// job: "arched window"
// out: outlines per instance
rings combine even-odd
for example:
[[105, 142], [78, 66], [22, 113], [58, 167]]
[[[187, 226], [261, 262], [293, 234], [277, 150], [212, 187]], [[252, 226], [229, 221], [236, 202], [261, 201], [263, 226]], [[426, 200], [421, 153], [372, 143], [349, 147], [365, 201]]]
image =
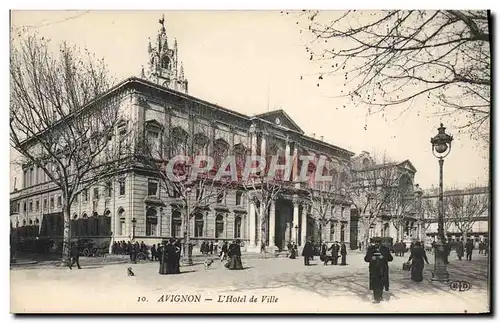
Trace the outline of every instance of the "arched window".
[[147, 209], [146, 214], [146, 236], [156, 236], [157, 225], [158, 221], [157, 212], [156, 208], [151, 207]]
[[95, 217], [99, 216], [98, 215], [98, 212], [93, 212], [92, 216]]
[[88, 219], [88, 215], [85, 213], [83, 213], [82, 218], [84, 219]]
[[30, 218], [29, 223], [30, 226], [33, 225], [33, 220], [31, 219]]
[[223, 238], [224, 230], [224, 217], [222, 214], [218, 214], [216, 217], [216, 233], [215, 231], [216, 236], [214, 237], [219, 238]]
[[196, 214], [195, 217], [195, 229], [194, 236], [197, 237], [202, 237], [204, 236], [203, 232], [204, 226], [204, 219], [202, 214]]
[[105, 216], [110, 217], [111, 215], [111, 211], [108, 209], [107, 209], [104, 214]]
[[235, 158], [236, 166], [237, 169], [236, 172], [238, 179], [241, 179], [242, 176], [245, 168], [246, 158], [246, 152], [247, 150], [245, 146], [241, 143], [234, 145], [233, 149]]
[[125, 235], [125, 222], [126, 224], [125, 215], [125, 211], [121, 206], [118, 210], [118, 214], [120, 223], [119, 226], [119, 230], [118, 235]]
[[364, 158], [362, 162], [364, 168], [367, 168], [370, 164], [370, 160], [368, 158]]
[[346, 227], [345, 223], [343, 223], [341, 224], [340, 233], [340, 242], [344, 242], [345, 240], [345, 233]]
[[172, 149], [171, 156], [182, 155], [183, 155], [188, 152], [187, 151], [187, 139], [189, 135], [188, 134], [185, 130], [180, 127], [176, 127], [171, 130], [171, 140], [172, 146], [171, 144]]
[[26, 220], [23, 220], [23, 226], [26, 226]]
[[229, 145], [224, 139], [220, 138], [214, 141], [213, 149], [214, 167], [218, 172], [218, 168], [222, 163], [228, 154], [229, 150]]
[[39, 220], [37, 217], [35, 220], [35, 225], [39, 225]]
[[162, 57], [161, 64], [161, 68], [166, 69], [170, 69], [170, 62], [171, 64], [170, 58], [166, 55]]
[[234, 222], [234, 238], [241, 238], [241, 234], [242, 220], [241, 216], [236, 216]]
[[179, 210], [175, 210], [172, 212], [171, 227], [172, 233], [172, 237], [181, 237], [181, 232], [182, 222], [181, 213]]
[[73, 218], [74, 220], [78, 219], [78, 214], [76, 213], [74, 213]]
[[195, 155], [208, 155], [208, 149], [209, 139], [205, 134], [201, 133], [196, 133], [193, 138], [193, 143]]

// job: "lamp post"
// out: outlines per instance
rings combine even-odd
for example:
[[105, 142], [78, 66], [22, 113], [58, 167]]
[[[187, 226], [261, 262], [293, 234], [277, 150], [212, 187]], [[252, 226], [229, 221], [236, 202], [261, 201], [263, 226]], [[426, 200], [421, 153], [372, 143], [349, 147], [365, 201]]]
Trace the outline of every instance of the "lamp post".
[[[190, 243], [189, 216], [190, 218], [189, 201], [189, 194], [191, 193], [191, 189], [189, 186], [185, 191], [185, 201], [186, 205], [185, 214], [185, 223], [184, 240], [183, 255], [184, 259], [183, 260], [183, 264], [189, 266], [193, 265], [192, 254], [192, 249]], [[186, 249], [187, 247], [187, 251], [186, 253]]]
[[137, 221], [135, 217], [134, 218], [133, 217], [131, 221], [132, 223], [132, 240], [136, 239], [135, 238], [135, 233], [136, 223]]
[[297, 224], [296, 224], [294, 228], [295, 228], [295, 240], [297, 241], [295, 241], [298, 245], [298, 240], [299, 234], [298, 236], [299, 230], [299, 228]]
[[446, 262], [447, 252], [445, 246], [444, 219], [443, 188], [443, 170], [444, 158], [451, 152], [451, 144], [453, 137], [445, 133], [445, 128], [441, 122], [438, 133], [435, 137], [431, 138], [432, 150], [435, 157], [438, 158], [439, 168], [439, 188], [438, 233], [438, 239], [435, 245], [435, 259], [434, 270], [432, 274], [432, 280], [441, 281], [445, 282], [449, 280], [449, 274], [446, 269]]

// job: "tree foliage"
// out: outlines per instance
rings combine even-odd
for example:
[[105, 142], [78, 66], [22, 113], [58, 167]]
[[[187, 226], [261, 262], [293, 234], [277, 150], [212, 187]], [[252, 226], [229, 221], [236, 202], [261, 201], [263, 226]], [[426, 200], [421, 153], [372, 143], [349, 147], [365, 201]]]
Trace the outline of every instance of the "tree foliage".
[[416, 10], [363, 11], [351, 10], [346, 12], [310, 11], [301, 11], [297, 25], [305, 19], [306, 31], [312, 35], [312, 39], [306, 48], [311, 60], [320, 63], [319, 70], [318, 84], [329, 76], [344, 77], [344, 86], [338, 95], [349, 98], [354, 104], [366, 106], [369, 114], [385, 111], [390, 106], [406, 106], [404, 110], [412, 108], [415, 98], [424, 97], [427, 103], [420, 101], [416, 106], [436, 106], [435, 113], [439, 115], [448, 115], [453, 117], [459, 130], [468, 130], [477, 138], [489, 141], [490, 101], [491, 81], [490, 16], [488, 10], [478, 11], [440, 10], [434, 11]]

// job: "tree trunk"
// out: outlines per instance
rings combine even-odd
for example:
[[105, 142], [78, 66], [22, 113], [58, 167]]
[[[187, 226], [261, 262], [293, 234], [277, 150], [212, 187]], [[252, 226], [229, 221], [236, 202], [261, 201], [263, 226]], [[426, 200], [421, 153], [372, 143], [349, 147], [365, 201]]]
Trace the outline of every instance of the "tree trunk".
[[63, 265], [69, 265], [70, 260], [71, 240], [70, 222], [71, 220], [71, 207], [67, 201], [65, 201], [65, 203], [63, 207], [63, 240], [62, 261]]

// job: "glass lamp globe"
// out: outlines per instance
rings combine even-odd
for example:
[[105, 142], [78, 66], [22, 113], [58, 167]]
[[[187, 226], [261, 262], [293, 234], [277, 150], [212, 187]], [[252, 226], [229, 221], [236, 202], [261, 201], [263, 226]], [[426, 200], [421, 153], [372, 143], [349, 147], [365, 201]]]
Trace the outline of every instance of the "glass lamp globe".
[[440, 144], [436, 144], [435, 147], [436, 152], [441, 154], [447, 151], [448, 147], [446, 143], [438, 143]]

